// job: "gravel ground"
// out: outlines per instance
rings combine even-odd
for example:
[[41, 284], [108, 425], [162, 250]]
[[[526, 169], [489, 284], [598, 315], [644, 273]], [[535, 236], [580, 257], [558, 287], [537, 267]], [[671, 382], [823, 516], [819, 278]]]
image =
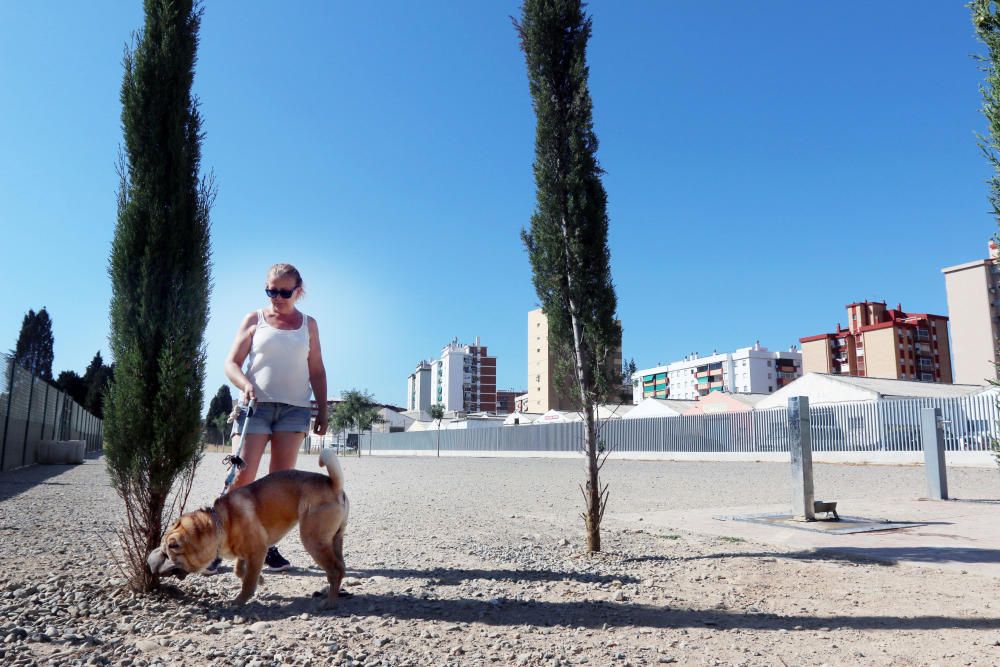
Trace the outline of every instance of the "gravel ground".
[[[252, 603], [236, 611], [226, 606], [239, 588], [231, 573], [172, 580], [155, 596], [137, 596], [123, 590], [113, 557], [118, 499], [108, 485], [103, 459], [77, 466], [42, 466], [0, 475], [0, 664], [235, 665], [648, 665], [1000, 665], [1000, 581], [983, 577], [783, 551], [773, 546], [660, 529], [638, 529], [605, 521], [603, 554], [585, 555], [579, 488], [584, 472], [580, 461], [535, 459], [405, 458], [342, 458], [353, 513], [344, 547], [353, 597], [329, 612], [317, 609], [311, 594], [326, 583], [293, 534], [281, 543], [282, 552], [298, 567], [284, 574], [266, 575]], [[783, 503], [788, 497], [788, 468], [783, 464], [609, 461], [603, 475], [611, 490], [609, 513]], [[918, 497], [925, 491], [920, 467], [818, 465], [816, 490], [835, 498]], [[998, 498], [1000, 487], [996, 469], [951, 469], [948, 483], [953, 497]], [[220, 455], [211, 454], [202, 463], [189, 506], [211, 503], [225, 476]], [[316, 456], [302, 456], [299, 467], [314, 470]]]

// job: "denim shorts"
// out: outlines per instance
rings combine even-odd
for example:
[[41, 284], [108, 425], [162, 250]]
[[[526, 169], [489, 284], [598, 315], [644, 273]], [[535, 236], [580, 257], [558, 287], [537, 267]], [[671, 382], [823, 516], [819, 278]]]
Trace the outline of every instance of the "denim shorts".
[[234, 435], [239, 429], [239, 433], [254, 434], [270, 434], [278, 432], [308, 432], [311, 416], [311, 408], [296, 406], [283, 403], [267, 402], [258, 402], [250, 418], [246, 422], [246, 413], [242, 410], [234, 425]]

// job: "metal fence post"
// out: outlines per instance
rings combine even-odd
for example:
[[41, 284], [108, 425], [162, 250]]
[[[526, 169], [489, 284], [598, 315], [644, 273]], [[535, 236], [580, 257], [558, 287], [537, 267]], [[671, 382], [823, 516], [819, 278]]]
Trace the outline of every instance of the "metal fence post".
[[812, 452], [811, 447], [809, 401], [806, 396], [788, 398], [789, 445], [792, 479], [792, 516], [802, 521], [815, 521]]
[[46, 421], [48, 413], [48, 403], [49, 385], [47, 381], [45, 384], [45, 394], [43, 400], [43, 413], [40, 428], [40, 439], [44, 439], [44, 434]]
[[920, 414], [921, 420], [921, 435], [923, 444], [928, 493], [929, 498], [939, 500], [948, 500], [946, 463], [945, 462], [943, 421], [941, 408], [921, 408]]
[[8, 358], [7, 361], [9, 375], [8, 390], [8, 399], [4, 425], [2, 443], [0, 443], [0, 470], [4, 470], [7, 438], [9, 430], [10, 417], [16, 367], [13, 358]]
[[26, 453], [30, 425], [33, 394], [35, 379], [34, 375], [30, 375], [29, 392], [27, 409], [25, 421], [24, 440], [22, 447], [21, 467], [25, 465]]

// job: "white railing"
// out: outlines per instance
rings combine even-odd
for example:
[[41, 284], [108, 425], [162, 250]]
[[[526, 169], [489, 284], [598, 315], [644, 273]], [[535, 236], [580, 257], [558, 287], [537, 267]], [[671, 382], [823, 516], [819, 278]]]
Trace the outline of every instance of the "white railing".
[[[989, 453], [992, 439], [1000, 438], [1000, 409], [993, 393], [968, 397], [941, 399], [906, 399], [820, 405], [810, 409], [812, 447], [814, 452], [851, 453], [921, 453], [920, 410], [924, 407], [939, 407], [943, 413], [946, 451]], [[603, 448], [622, 455], [686, 453], [737, 454], [766, 454], [787, 452], [789, 435], [787, 409], [776, 409], [676, 417], [607, 420], [600, 423], [600, 439]], [[415, 453], [436, 451], [439, 437], [442, 453], [491, 453], [510, 452], [571, 454], [580, 452], [585, 427], [581, 421], [567, 424], [525, 425], [487, 428], [449, 429], [375, 435], [364, 439], [363, 451], [377, 453]]]

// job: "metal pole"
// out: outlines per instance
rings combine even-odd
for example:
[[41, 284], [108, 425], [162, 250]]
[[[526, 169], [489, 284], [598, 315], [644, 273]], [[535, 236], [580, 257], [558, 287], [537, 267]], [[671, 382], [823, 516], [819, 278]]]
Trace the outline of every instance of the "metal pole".
[[45, 393], [43, 401], [43, 412], [40, 429], [40, 439], [44, 439], [44, 433], [46, 420], [47, 416], [48, 402], [49, 385], [46, 381], [45, 386]]
[[33, 390], [35, 382], [35, 377], [32, 375], [30, 379], [29, 390], [28, 404], [25, 421], [24, 438], [22, 449], [21, 466], [25, 466], [26, 453], [30, 424], [33, 395]]
[[4, 466], [6, 449], [7, 437], [9, 430], [9, 425], [14, 383], [14, 376], [16, 369], [14, 362], [12, 358], [7, 359], [9, 377], [8, 388], [8, 400], [5, 418], [2, 443], [0, 443], [0, 470], [5, 470]]
[[943, 426], [942, 412], [940, 408], [921, 408], [921, 433], [923, 444], [928, 493], [929, 499], [944, 500], [948, 499]]
[[814, 494], [809, 405], [807, 397], [800, 396], [788, 398], [789, 446], [792, 477], [792, 515], [797, 521], [814, 521]]

